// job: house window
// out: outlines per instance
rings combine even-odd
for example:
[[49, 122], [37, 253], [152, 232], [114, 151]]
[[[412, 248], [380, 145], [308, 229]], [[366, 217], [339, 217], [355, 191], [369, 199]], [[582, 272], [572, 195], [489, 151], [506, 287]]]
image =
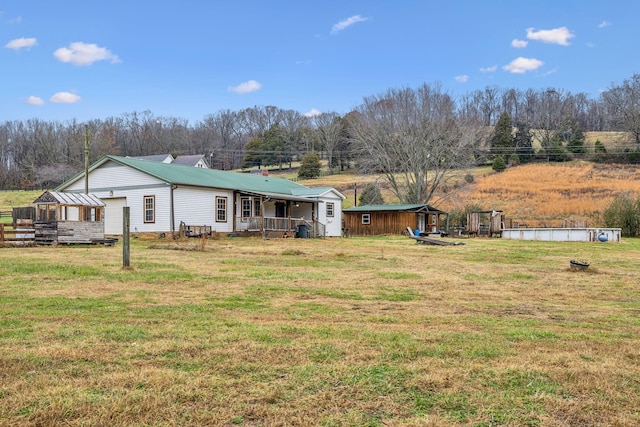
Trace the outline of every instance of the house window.
[[216, 222], [226, 222], [227, 220], [227, 198], [225, 197], [216, 197]]
[[433, 214], [435, 215], [431, 215], [431, 224], [434, 224], [434, 226], [437, 222], [437, 215]]
[[370, 214], [366, 213], [368, 214], [362, 214], [362, 224], [365, 225], [369, 225], [370, 223]]
[[259, 217], [261, 216], [261, 212], [260, 199], [256, 198], [253, 201], [254, 213], [254, 217]]
[[247, 218], [251, 216], [251, 199], [249, 198], [242, 198], [241, 201], [241, 217], [243, 218]]
[[334, 217], [334, 203], [327, 203], [326, 208], [326, 213], [327, 217]]
[[144, 223], [155, 223], [155, 196], [144, 196], [143, 202], [144, 206]]

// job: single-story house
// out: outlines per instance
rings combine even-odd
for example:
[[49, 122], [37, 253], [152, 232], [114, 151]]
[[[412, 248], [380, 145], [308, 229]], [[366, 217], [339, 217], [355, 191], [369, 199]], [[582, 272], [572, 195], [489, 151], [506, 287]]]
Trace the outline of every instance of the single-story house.
[[254, 232], [284, 232], [289, 233], [304, 230], [311, 236], [340, 236], [343, 194], [331, 187], [311, 188], [280, 178], [217, 170], [108, 155], [89, 166], [87, 177], [83, 171], [57, 187], [56, 191], [72, 193], [84, 192], [86, 177], [89, 191], [105, 203], [105, 233], [109, 235], [122, 234], [123, 207], [129, 207], [130, 217], [130, 231], [135, 232], [178, 232], [181, 225], [210, 226], [212, 231], [227, 233], [247, 231]]
[[413, 230], [417, 229], [422, 233], [426, 234], [439, 232], [443, 223], [447, 229], [448, 214], [427, 204], [387, 204], [383, 205], [365, 205], [343, 209], [344, 233], [357, 236], [403, 234], [409, 226]]

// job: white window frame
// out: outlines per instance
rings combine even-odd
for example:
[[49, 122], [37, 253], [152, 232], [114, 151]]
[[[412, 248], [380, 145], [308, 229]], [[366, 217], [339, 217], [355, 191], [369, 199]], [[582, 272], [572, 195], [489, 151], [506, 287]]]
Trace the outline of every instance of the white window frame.
[[326, 207], [326, 213], [327, 217], [334, 217], [335, 213], [335, 204], [332, 202], [327, 202]]
[[143, 196], [143, 221], [145, 224], [150, 223], [155, 223], [155, 195], [151, 195], [149, 196]]
[[227, 222], [227, 208], [228, 204], [227, 201], [227, 197], [216, 196], [216, 222]]

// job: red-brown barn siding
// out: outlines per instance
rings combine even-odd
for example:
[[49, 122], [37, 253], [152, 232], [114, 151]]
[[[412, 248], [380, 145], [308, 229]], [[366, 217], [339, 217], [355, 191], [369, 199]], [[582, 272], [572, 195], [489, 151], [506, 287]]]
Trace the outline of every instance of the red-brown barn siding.
[[[376, 211], [367, 212], [360, 211], [356, 212], [343, 212], [344, 226], [346, 231], [348, 228], [350, 234], [354, 236], [385, 235], [395, 235], [402, 234], [408, 226], [414, 229], [418, 228], [418, 214], [414, 212]], [[370, 214], [370, 224], [362, 224], [362, 214]], [[432, 227], [432, 214], [426, 214], [427, 227]], [[438, 228], [440, 224], [435, 224]]]

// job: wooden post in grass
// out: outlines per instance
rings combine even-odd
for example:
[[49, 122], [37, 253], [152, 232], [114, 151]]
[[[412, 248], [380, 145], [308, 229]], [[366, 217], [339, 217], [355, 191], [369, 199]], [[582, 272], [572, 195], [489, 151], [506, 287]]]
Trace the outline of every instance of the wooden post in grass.
[[123, 209], [123, 268], [128, 268], [130, 265], [130, 207], [126, 206]]

